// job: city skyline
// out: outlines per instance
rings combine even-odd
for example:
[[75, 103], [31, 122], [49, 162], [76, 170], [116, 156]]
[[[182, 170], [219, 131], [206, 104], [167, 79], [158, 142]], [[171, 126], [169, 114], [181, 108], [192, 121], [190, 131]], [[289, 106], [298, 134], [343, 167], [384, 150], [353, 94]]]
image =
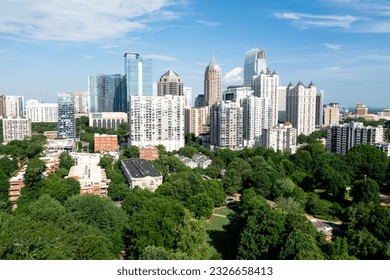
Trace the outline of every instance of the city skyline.
[[390, 51], [387, 47], [389, 39], [386, 34], [390, 33], [390, 5], [384, 1], [347, 0], [283, 1], [262, 2], [251, 0], [223, 3], [215, 1], [172, 0], [132, 1], [101, 1], [98, 6], [88, 1], [68, 1], [64, 3], [56, 1], [35, 1], [29, 4], [18, 0], [4, 2], [0, 13], [0, 94], [24, 96], [25, 100], [32, 99], [48, 102], [55, 102], [58, 92], [88, 90], [88, 76], [99, 73], [110, 74], [125, 74], [123, 54], [127, 52], [135, 52], [153, 60], [153, 82], [157, 83], [161, 75], [171, 69], [182, 78], [184, 87], [192, 87], [193, 98], [203, 93], [203, 81], [205, 69], [214, 55], [222, 70], [222, 92], [229, 85], [243, 84], [245, 53], [252, 48], [266, 49], [268, 67], [280, 76], [280, 86], [286, 86], [291, 81], [296, 84], [300, 80], [307, 86], [312, 80], [320, 90], [324, 90], [324, 103], [336, 102], [346, 106], [353, 106], [357, 103], [363, 103], [371, 107], [390, 107], [387, 96], [390, 83], [387, 77], [390, 73]]

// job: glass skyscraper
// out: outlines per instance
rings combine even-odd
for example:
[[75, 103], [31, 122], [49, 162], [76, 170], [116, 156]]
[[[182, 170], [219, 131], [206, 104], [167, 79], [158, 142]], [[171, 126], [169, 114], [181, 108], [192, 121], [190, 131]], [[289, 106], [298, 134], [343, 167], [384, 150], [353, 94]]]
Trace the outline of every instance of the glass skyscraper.
[[254, 75], [258, 75], [262, 72], [266, 73], [267, 69], [266, 58], [266, 53], [265, 49], [259, 50], [257, 47], [256, 49], [252, 49], [246, 52], [245, 60], [244, 65], [244, 86], [251, 87], [252, 83], [252, 78]]
[[67, 139], [72, 139], [76, 138], [75, 119], [74, 96], [68, 93], [59, 93], [58, 96], [58, 138]]
[[150, 59], [144, 58], [137, 53], [124, 53], [125, 63], [125, 70], [127, 82], [127, 96], [149, 96], [153, 95], [153, 88], [152, 65], [152, 60]]
[[127, 100], [126, 81], [126, 77], [120, 74], [114, 74], [110, 75], [102, 74], [97, 74], [88, 77], [88, 88], [90, 99], [90, 112], [127, 112]]

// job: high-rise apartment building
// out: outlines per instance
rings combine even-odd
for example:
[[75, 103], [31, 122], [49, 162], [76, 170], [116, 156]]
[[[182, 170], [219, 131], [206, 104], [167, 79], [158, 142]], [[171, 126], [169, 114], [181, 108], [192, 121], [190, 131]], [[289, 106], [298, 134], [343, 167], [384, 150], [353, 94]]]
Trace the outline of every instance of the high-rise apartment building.
[[124, 53], [125, 63], [125, 69], [127, 85], [127, 96], [153, 96], [153, 88], [152, 65], [152, 60], [141, 56], [137, 53]]
[[195, 108], [199, 108], [205, 106], [205, 101], [204, 96], [203, 94], [199, 94], [195, 99], [194, 106]]
[[278, 91], [278, 122], [285, 122], [286, 120], [286, 87], [284, 86], [279, 86]]
[[255, 96], [248, 96], [242, 100], [243, 118], [243, 134], [244, 146], [251, 147], [260, 147], [261, 137], [264, 128], [269, 128], [271, 119], [270, 101], [271, 100]]
[[178, 96], [184, 95], [183, 88], [183, 83], [179, 75], [173, 71], [169, 70], [166, 72], [161, 76], [159, 81], [157, 85], [157, 95], [160, 96], [171, 95]]
[[210, 129], [209, 124], [209, 107], [202, 107], [198, 108], [186, 108], [185, 111], [185, 133], [193, 133], [195, 137], [199, 136], [201, 134], [209, 132]]
[[24, 97], [22, 96], [5, 96], [5, 112], [4, 116], [10, 118], [24, 118]]
[[323, 124], [323, 106], [324, 94], [321, 90], [320, 92], [316, 93], [316, 110], [315, 123], [316, 127], [321, 127]]
[[210, 145], [218, 147], [236, 149], [243, 147], [243, 109], [238, 102], [225, 101], [221, 100], [219, 104], [212, 106], [210, 110]]
[[40, 102], [37, 100], [31, 99], [26, 102], [26, 118], [31, 120], [31, 122], [57, 122], [58, 120], [58, 104], [56, 103], [44, 103]]
[[3, 121], [3, 143], [7, 143], [13, 140], [22, 140], [26, 138], [27, 137], [31, 137], [31, 120], [29, 119], [15, 118], [4, 118]]
[[113, 74], [109, 75], [103, 74], [97, 74], [95, 75], [88, 76], [88, 88], [90, 103], [90, 112], [127, 112], [127, 100], [126, 81], [126, 77], [120, 74]]
[[360, 116], [364, 116], [364, 115], [368, 114], [368, 108], [363, 104], [360, 103], [356, 104], [355, 110], [355, 114]]
[[185, 98], [185, 107], [188, 108], [192, 107], [192, 87], [183, 87], [183, 91]]
[[242, 105], [243, 100], [248, 97], [253, 96], [253, 91], [250, 87], [236, 86], [229, 86], [226, 91], [223, 92], [223, 97], [222, 95], [224, 101], [228, 101], [237, 102], [241, 105]]
[[267, 128], [263, 129], [262, 137], [261, 146], [267, 148], [271, 148], [277, 151], [284, 152], [288, 152], [292, 154], [296, 152], [297, 146], [297, 130], [289, 123], [287, 122], [283, 124], [279, 124], [272, 128]]
[[219, 65], [217, 63], [214, 57], [213, 57], [210, 63], [206, 68], [204, 78], [204, 96], [205, 106], [209, 106], [210, 107], [215, 104], [217, 104], [220, 102], [222, 93], [221, 74], [221, 69]]
[[58, 96], [58, 138], [67, 139], [72, 139], [76, 138], [75, 114], [74, 103], [74, 98], [72, 94], [66, 93], [59, 93]]
[[291, 83], [287, 86], [286, 91], [286, 121], [290, 122], [293, 127], [297, 129], [297, 135], [303, 134], [308, 135], [312, 133], [315, 129], [316, 104], [316, 100], [317, 90], [314, 84], [310, 83], [307, 87], [301, 82], [300, 82], [295, 86]]
[[62, 95], [63, 94], [68, 95], [73, 97], [74, 107], [75, 114], [87, 114], [89, 111], [90, 110], [89, 105], [89, 91], [78, 91], [74, 92], [63, 92], [59, 93]]
[[1, 117], [2, 119], [5, 114], [5, 105], [6, 105], [5, 101], [5, 97], [4, 95], [0, 95], [0, 119]]
[[326, 147], [328, 151], [337, 153], [343, 155], [345, 155], [350, 149], [359, 144], [368, 144], [372, 145], [382, 143], [384, 142], [384, 130], [382, 126], [374, 127], [368, 126], [364, 128], [363, 123], [353, 121], [348, 124], [336, 125], [330, 126], [327, 131]]
[[279, 77], [274, 70], [272, 74], [268, 68], [266, 71], [262, 71], [257, 75], [253, 77], [252, 88], [254, 91], [254, 95], [265, 99], [269, 99], [271, 119], [270, 120], [269, 127], [272, 127], [278, 124], [278, 107], [279, 85]]
[[184, 96], [177, 96], [168, 95], [164, 96], [130, 96], [130, 101], [129, 126], [130, 130], [129, 135], [129, 145], [133, 145], [139, 147], [150, 145], [155, 146], [160, 144], [165, 146], [167, 151], [171, 151], [178, 150], [182, 147], [184, 147], [185, 141], [184, 101]]
[[255, 48], [257, 49], [252, 49], [246, 52], [246, 54], [244, 64], [244, 86], [248, 87], [252, 87], [252, 82], [253, 76], [256, 76], [262, 72], [266, 73], [267, 69], [266, 58], [266, 53], [265, 49], [259, 50], [261, 49]]
[[333, 103], [326, 105], [323, 110], [324, 120], [324, 126], [338, 125], [340, 120], [340, 113], [339, 104], [337, 103]]

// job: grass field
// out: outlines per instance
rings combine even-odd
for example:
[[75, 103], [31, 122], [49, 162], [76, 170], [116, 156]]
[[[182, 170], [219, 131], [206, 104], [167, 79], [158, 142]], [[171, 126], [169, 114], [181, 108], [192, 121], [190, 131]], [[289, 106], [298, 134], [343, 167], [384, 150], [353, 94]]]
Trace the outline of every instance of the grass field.
[[227, 207], [215, 208], [213, 214], [209, 220], [207, 228], [208, 238], [209, 243], [212, 248], [212, 252], [210, 254], [210, 259], [218, 255], [223, 259], [234, 259], [234, 253], [229, 245], [229, 234], [224, 227], [226, 225], [230, 223], [230, 219], [226, 216], [235, 212]]

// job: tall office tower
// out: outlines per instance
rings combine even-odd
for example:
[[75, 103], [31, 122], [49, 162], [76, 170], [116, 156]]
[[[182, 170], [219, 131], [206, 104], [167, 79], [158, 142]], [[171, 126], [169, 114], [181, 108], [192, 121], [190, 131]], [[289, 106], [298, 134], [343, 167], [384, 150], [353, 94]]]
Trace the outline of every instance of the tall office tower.
[[303, 134], [308, 135], [315, 130], [316, 96], [316, 88], [312, 82], [307, 88], [301, 81], [295, 86], [290, 82], [286, 89], [286, 121], [290, 122], [293, 127], [297, 129], [297, 135]]
[[237, 149], [243, 147], [243, 109], [238, 103], [229, 101], [225, 101], [221, 100], [220, 104], [215, 104], [211, 107], [210, 112], [210, 145], [225, 148]]
[[253, 95], [253, 91], [250, 87], [236, 86], [229, 86], [226, 91], [223, 92], [222, 100], [227, 101], [238, 102], [241, 106], [242, 104], [243, 99]]
[[127, 85], [127, 95], [129, 101], [129, 96], [143, 96], [141, 95], [149, 96], [153, 96], [153, 88], [152, 65], [152, 60], [150, 59], [144, 58], [137, 53], [124, 53], [125, 63], [125, 69]]
[[[90, 111], [90, 106], [89, 93], [88, 91], [84, 91], [83, 93], [82, 91], [82, 97], [81, 101], [77, 107], [80, 108], [75, 111], [75, 114], [78, 110], [79, 112], [80, 113], [89, 113]], [[127, 105], [126, 103], [126, 107], [127, 109]], [[77, 102], [76, 104], [78, 104]]]
[[323, 124], [323, 105], [324, 95], [323, 91], [321, 91], [316, 94], [316, 110], [315, 123], [316, 127], [321, 127]]
[[275, 149], [275, 151], [286, 152], [293, 154], [296, 152], [297, 146], [297, 130], [289, 123], [287, 122], [283, 124], [279, 124], [272, 128], [267, 128], [263, 129], [261, 145], [262, 147]]
[[195, 108], [199, 108], [205, 106], [205, 101], [204, 96], [203, 94], [199, 94], [195, 99], [194, 106]]
[[285, 122], [286, 120], [286, 87], [284, 86], [279, 86], [278, 91], [278, 122]]
[[26, 138], [27, 137], [31, 137], [31, 120], [29, 119], [15, 118], [4, 118], [3, 121], [3, 139], [4, 143], [7, 143], [13, 140], [22, 140]]
[[266, 72], [262, 71], [257, 75], [253, 77], [253, 82], [252, 87], [254, 91], [254, 95], [266, 99], [270, 99], [271, 111], [271, 122], [268, 124], [272, 127], [278, 124], [278, 106], [279, 84], [279, 77], [274, 70], [272, 74], [268, 68]]
[[267, 70], [266, 57], [266, 53], [265, 49], [259, 50], [257, 47], [256, 49], [252, 49], [246, 52], [246, 54], [244, 64], [244, 86], [251, 87], [252, 85], [252, 78], [254, 75], [258, 75], [259, 73], [264, 72], [264, 74]]
[[215, 104], [219, 103], [221, 99], [222, 90], [221, 79], [221, 69], [219, 65], [217, 63], [214, 57], [213, 57], [210, 63], [206, 68], [204, 78], [204, 90], [205, 106], [209, 106], [210, 107]]
[[57, 122], [58, 120], [58, 104], [56, 103], [44, 103], [31, 99], [33, 100], [28, 100], [26, 103], [26, 118], [31, 120], [31, 122]]
[[183, 91], [185, 98], [185, 107], [188, 108], [192, 107], [192, 87], [183, 87]]
[[368, 126], [364, 127], [362, 123], [352, 121], [348, 124], [330, 126], [327, 131], [326, 147], [328, 151], [337, 153], [343, 155], [345, 155], [350, 149], [359, 144], [368, 144], [372, 145], [384, 142], [384, 130], [382, 126], [374, 127]]
[[340, 115], [339, 104], [337, 103], [331, 103], [327, 105], [325, 105], [323, 110], [324, 118], [324, 124], [325, 126], [338, 125], [340, 120]]
[[184, 95], [183, 90], [183, 83], [179, 75], [173, 71], [169, 70], [166, 72], [161, 76], [159, 81], [157, 85], [157, 96], [173, 95], [177, 96], [178, 95]]
[[167, 95], [165, 96], [130, 96], [130, 101], [129, 125], [130, 129], [129, 136], [129, 145], [133, 145], [139, 147], [149, 145], [155, 146], [160, 144], [165, 146], [167, 151], [171, 151], [178, 150], [185, 146], [185, 141], [184, 100], [184, 96], [177, 96]]
[[206, 133], [210, 131], [210, 127], [208, 126], [209, 122], [209, 107], [202, 107], [198, 108], [186, 108], [185, 111], [185, 133], [193, 133], [195, 137], [199, 136], [201, 134]]
[[244, 146], [251, 147], [259, 147], [260, 145], [262, 133], [264, 128], [269, 128], [269, 124], [271, 120], [270, 108], [269, 99], [254, 96], [250, 96], [242, 99], [243, 117], [243, 134]]
[[72, 94], [68, 93], [59, 93], [58, 96], [58, 138], [67, 139], [72, 139], [76, 138], [75, 116], [74, 103], [74, 98]]
[[22, 96], [5, 96], [5, 117], [12, 118], [24, 118], [24, 97]]
[[0, 95], [0, 118], [4, 118], [3, 117], [5, 114], [5, 97], [4, 95]]
[[103, 74], [97, 74], [95, 75], [88, 76], [88, 89], [90, 101], [90, 112], [127, 112], [127, 101], [126, 82], [126, 78], [120, 74], [113, 74], [109, 75]]

